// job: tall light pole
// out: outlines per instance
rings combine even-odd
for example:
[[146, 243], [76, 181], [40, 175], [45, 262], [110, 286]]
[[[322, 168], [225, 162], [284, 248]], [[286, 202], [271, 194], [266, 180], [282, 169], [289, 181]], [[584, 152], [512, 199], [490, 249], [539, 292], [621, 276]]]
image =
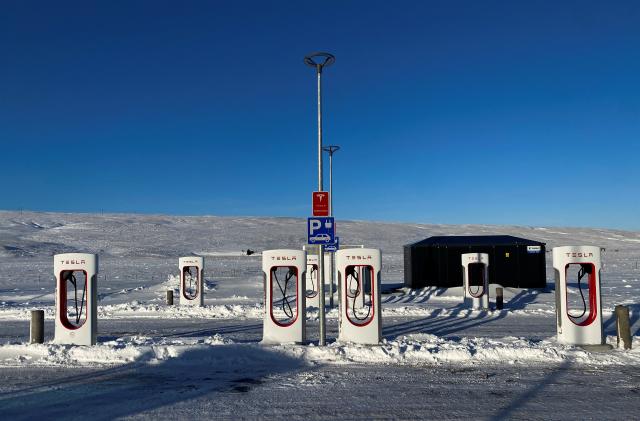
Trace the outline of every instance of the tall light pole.
[[[333, 203], [332, 184], [332, 158], [333, 154], [341, 148], [336, 145], [330, 145], [322, 148], [323, 150], [329, 153], [330, 170], [329, 179], [329, 195], [330, 199], [329, 208], [329, 215], [334, 217], [333, 210]], [[334, 306], [334, 284], [335, 262], [334, 255], [332, 252], [331, 257], [331, 263], [330, 284], [330, 307], [333, 308]]]
[[[318, 191], [323, 191], [322, 155], [322, 106], [321, 83], [321, 76], [323, 68], [332, 64], [335, 62], [335, 57], [331, 54], [324, 52], [316, 52], [305, 56], [304, 60], [305, 64], [316, 69], [317, 75], [317, 94], [318, 136]], [[319, 345], [324, 346], [326, 342], [325, 298], [324, 293], [324, 246], [318, 245], [318, 273], [319, 313], [320, 332]]]

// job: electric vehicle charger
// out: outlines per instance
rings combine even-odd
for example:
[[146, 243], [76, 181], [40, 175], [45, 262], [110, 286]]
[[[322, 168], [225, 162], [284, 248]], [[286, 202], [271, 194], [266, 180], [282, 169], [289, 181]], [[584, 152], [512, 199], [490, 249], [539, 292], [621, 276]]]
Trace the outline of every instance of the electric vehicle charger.
[[[600, 290], [601, 261], [600, 248], [592, 246], [566, 246], [553, 248], [553, 265], [555, 274], [557, 338], [560, 343], [583, 346], [592, 346], [594, 350], [611, 348], [605, 343], [602, 318], [602, 308]], [[577, 282], [570, 286], [570, 281], [574, 276]]]
[[267, 250], [262, 253], [262, 268], [264, 280], [264, 303], [265, 309], [263, 327], [263, 338], [262, 343], [269, 344], [296, 343], [304, 343], [306, 339], [306, 289], [305, 285], [307, 261], [306, 251], [281, 249], [279, 250]]
[[[306, 244], [303, 248], [307, 253], [307, 268], [306, 291], [306, 302], [307, 308], [313, 307], [316, 308], [320, 308], [320, 300], [318, 276], [318, 261], [317, 248]], [[328, 300], [328, 296], [330, 293], [330, 277], [334, 267], [332, 263], [332, 253], [326, 252], [324, 256], [325, 304]]]
[[461, 259], [463, 275], [463, 302], [466, 306], [475, 310], [489, 310], [489, 284], [488, 279], [489, 255], [485, 253], [466, 253], [461, 255]]
[[54, 272], [56, 279], [56, 291], [55, 295], [56, 307], [54, 342], [60, 344], [95, 345], [97, 341], [97, 290], [98, 256], [94, 254], [74, 253], [54, 255]]
[[380, 290], [381, 250], [360, 248], [362, 249], [344, 249], [336, 252], [336, 263], [338, 275], [338, 289], [340, 293], [339, 324], [339, 340], [367, 344], [377, 344], [381, 341], [382, 324], [380, 300], [381, 296]]
[[204, 257], [198, 256], [179, 257], [180, 283], [180, 305], [195, 306], [204, 306]]

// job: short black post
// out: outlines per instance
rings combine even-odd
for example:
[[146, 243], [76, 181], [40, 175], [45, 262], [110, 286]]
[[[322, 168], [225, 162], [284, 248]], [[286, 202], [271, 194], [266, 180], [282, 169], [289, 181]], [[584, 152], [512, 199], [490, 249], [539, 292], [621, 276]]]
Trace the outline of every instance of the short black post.
[[501, 287], [497, 287], [496, 290], [496, 309], [498, 310], [502, 310], [503, 308], [503, 288]]
[[173, 295], [173, 290], [167, 290], [166, 293], [166, 301], [167, 305], [172, 305], [174, 304]]
[[44, 343], [44, 310], [32, 310], [31, 313], [30, 336], [30, 343], [36, 343], [40, 344]]
[[621, 339], [624, 345], [624, 349], [632, 349], [632, 340], [630, 327], [630, 323], [629, 308], [623, 305], [617, 305], [615, 308], [616, 321], [617, 333], [617, 348], [621, 347], [620, 346]]

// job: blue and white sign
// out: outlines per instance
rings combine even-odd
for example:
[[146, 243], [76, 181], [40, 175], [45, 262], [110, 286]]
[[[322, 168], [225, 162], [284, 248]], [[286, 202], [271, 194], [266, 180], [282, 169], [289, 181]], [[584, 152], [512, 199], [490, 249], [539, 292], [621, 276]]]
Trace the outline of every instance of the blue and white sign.
[[339, 248], [339, 238], [337, 235], [335, 238], [335, 242], [327, 245], [325, 247], [325, 251], [328, 252], [336, 252]]
[[333, 244], [335, 241], [335, 232], [334, 217], [309, 217], [307, 226], [308, 228], [308, 244], [317, 244], [322, 245]]

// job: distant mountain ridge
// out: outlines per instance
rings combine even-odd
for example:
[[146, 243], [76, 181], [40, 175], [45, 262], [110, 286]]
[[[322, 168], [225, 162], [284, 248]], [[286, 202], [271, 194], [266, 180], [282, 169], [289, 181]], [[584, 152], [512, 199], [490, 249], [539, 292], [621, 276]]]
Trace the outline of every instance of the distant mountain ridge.
[[[45, 257], [58, 253], [82, 250], [108, 256], [147, 257], [169, 257], [193, 253], [235, 252], [249, 248], [258, 251], [276, 248], [301, 248], [306, 242], [306, 220], [302, 218], [278, 217], [247, 217], [181, 216], [134, 214], [100, 214], [0, 211], [0, 257]], [[453, 225], [352, 221], [338, 219], [336, 225], [342, 244], [360, 244], [381, 249], [386, 254], [401, 254], [403, 245], [436, 235], [513, 235], [547, 243], [548, 248], [559, 245], [580, 244], [629, 249], [640, 249], [640, 232], [591, 228], [555, 228], [481, 225]]]

